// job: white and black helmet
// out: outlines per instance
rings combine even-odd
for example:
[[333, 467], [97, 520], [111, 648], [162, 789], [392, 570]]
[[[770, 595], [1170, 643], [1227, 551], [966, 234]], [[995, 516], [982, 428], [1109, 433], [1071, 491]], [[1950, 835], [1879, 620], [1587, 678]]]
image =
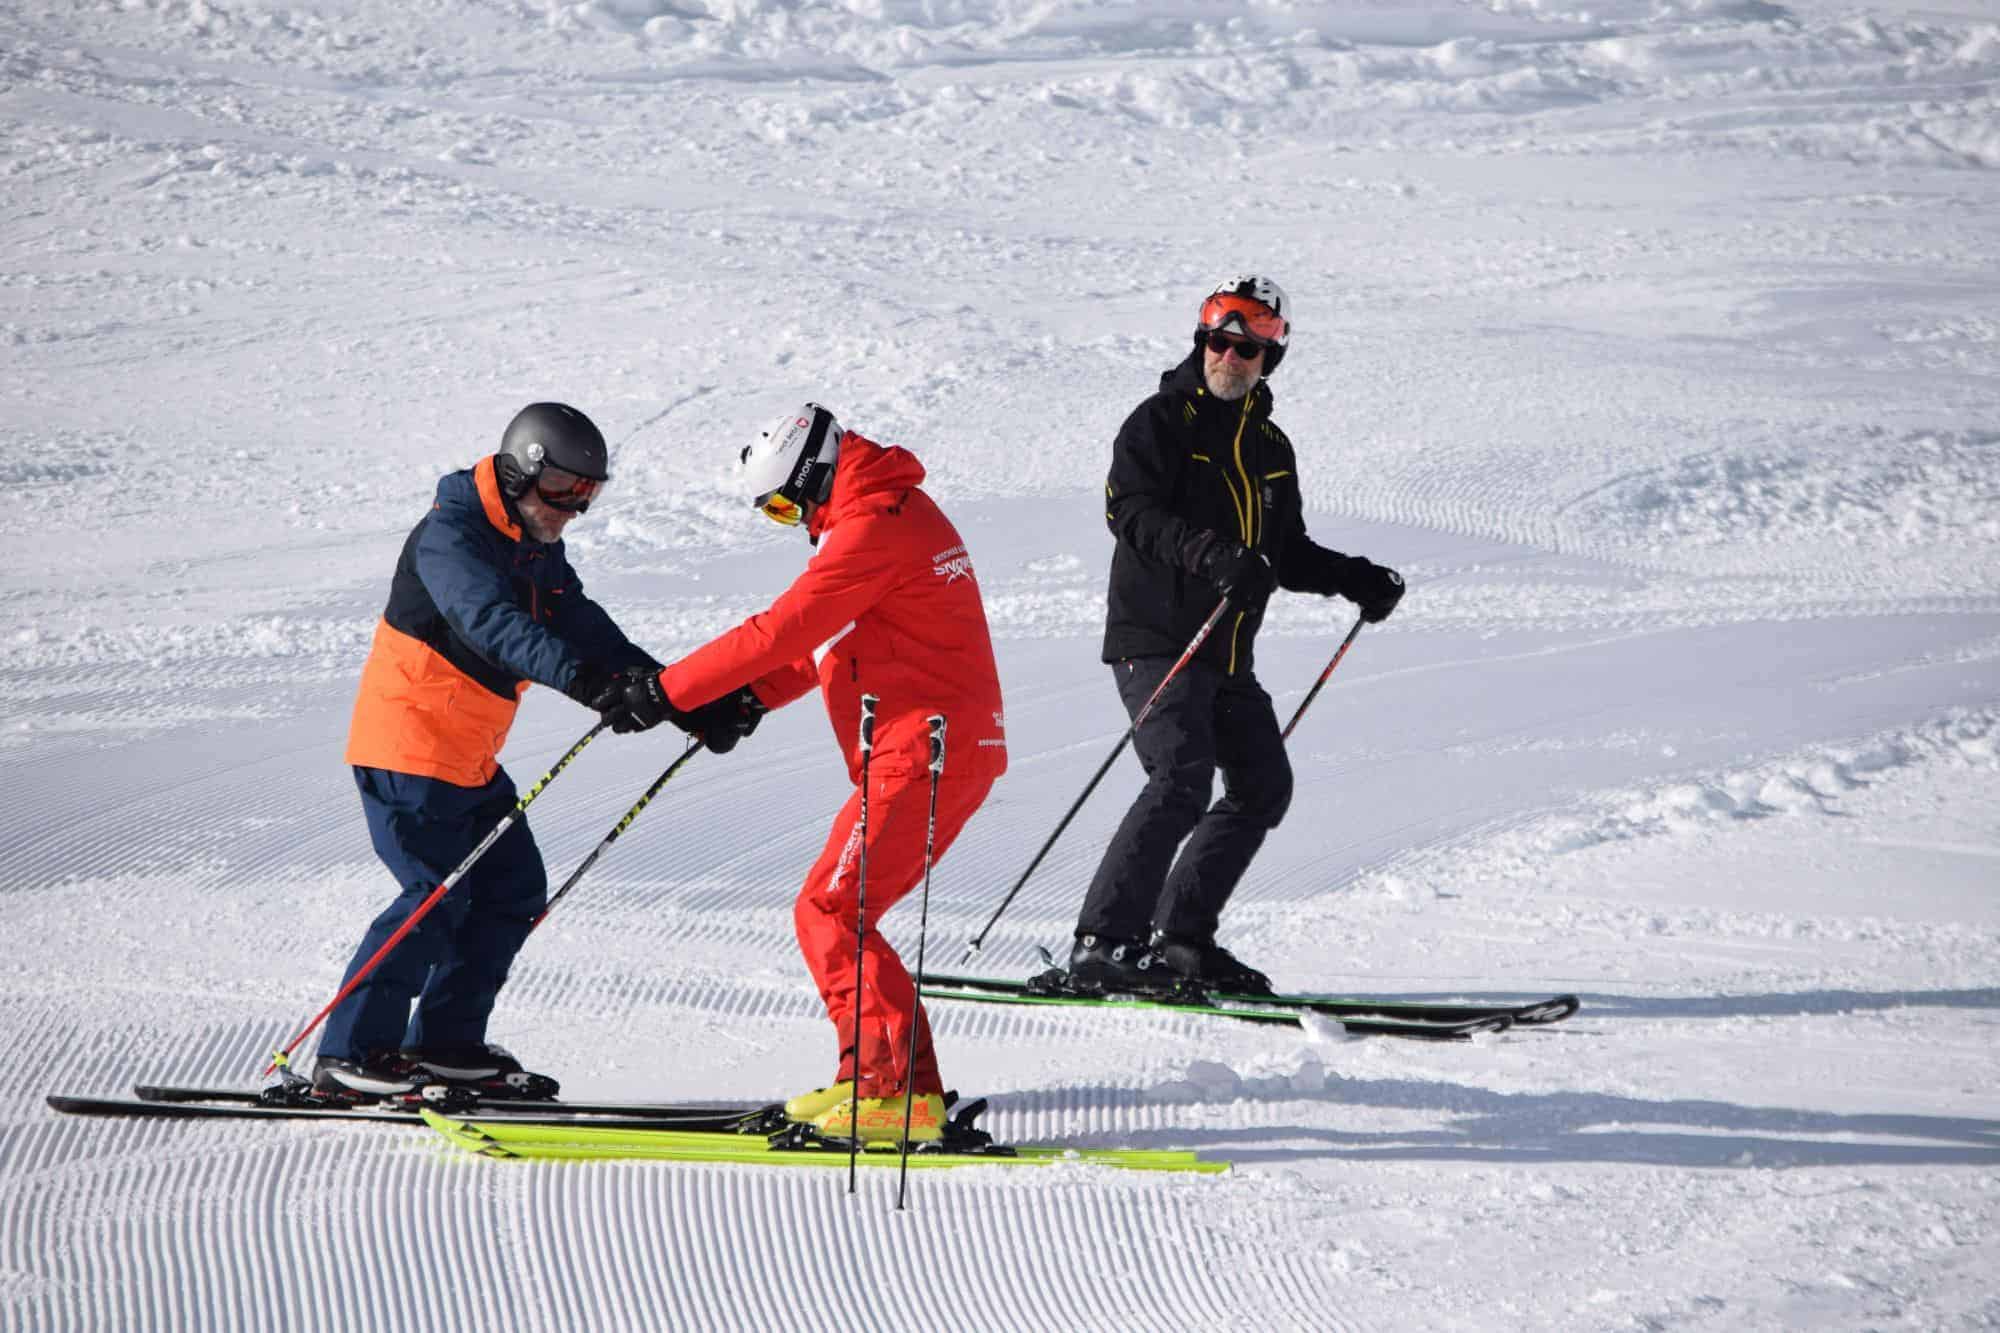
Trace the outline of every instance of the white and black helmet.
[[809, 402], [771, 422], [739, 455], [746, 487], [755, 505], [772, 520], [789, 526], [809, 521], [813, 510], [829, 497], [843, 431], [831, 411], [816, 403]]
[[1281, 287], [1271, 278], [1257, 275], [1237, 275], [1216, 286], [1203, 302], [1194, 336], [1196, 347], [1205, 347], [1210, 332], [1226, 332], [1261, 344], [1265, 349], [1262, 370], [1266, 376], [1275, 369], [1284, 356], [1290, 338], [1289, 303]]

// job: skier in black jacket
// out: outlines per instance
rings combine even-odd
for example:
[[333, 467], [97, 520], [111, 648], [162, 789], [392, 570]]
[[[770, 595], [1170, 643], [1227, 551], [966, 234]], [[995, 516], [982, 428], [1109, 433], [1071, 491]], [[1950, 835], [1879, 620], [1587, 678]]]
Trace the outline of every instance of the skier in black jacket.
[[[1103, 660], [1111, 665], [1127, 712], [1136, 717], [1219, 602], [1229, 605], [1200, 650], [1167, 688], [1133, 738], [1148, 781], [1109, 844], [1084, 901], [1068, 970], [1078, 988], [1160, 992], [1187, 982], [1228, 993], [1269, 993], [1269, 979], [1215, 943], [1221, 911], [1268, 833], [1280, 823], [1291, 799], [1292, 776], [1271, 699], [1255, 678], [1251, 650], [1272, 588], [1350, 598], [1370, 623], [1387, 618], [1404, 592], [1395, 571], [1318, 545], [1306, 535], [1293, 446], [1270, 418], [1272, 395], [1264, 380], [1285, 355], [1290, 328], [1284, 294], [1270, 278], [1230, 278], [1204, 301], [1190, 356], [1161, 376], [1160, 390], [1130, 414], [1116, 437], [1107, 485], [1107, 520], [1117, 543], [1111, 567]], [[1210, 805], [1213, 774], [1223, 773], [1224, 796]]]

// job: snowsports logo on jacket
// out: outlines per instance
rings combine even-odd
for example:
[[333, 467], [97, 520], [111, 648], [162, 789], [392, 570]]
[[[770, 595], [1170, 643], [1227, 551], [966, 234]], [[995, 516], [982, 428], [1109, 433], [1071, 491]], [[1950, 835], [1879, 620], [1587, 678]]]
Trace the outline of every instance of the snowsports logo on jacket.
[[961, 577], [974, 578], [970, 557], [962, 543], [932, 556], [935, 575], [943, 578], [949, 583]]

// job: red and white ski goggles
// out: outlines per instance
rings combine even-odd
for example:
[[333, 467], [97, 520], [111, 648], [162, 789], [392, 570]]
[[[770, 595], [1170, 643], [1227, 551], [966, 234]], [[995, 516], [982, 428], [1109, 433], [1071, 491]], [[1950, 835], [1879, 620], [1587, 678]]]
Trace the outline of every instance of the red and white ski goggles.
[[604, 480], [585, 477], [560, 468], [545, 465], [535, 479], [535, 489], [541, 501], [549, 507], [562, 512], [584, 513], [605, 484]]
[[1218, 293], [1208, 298], [1201, 309], [1199, 321], [1203, 331], [1217, 332], [1232, 329], [1267, 345], [1283, 345], [1289, 333], [1289, 322], [1258, 300], [1233, 293]]

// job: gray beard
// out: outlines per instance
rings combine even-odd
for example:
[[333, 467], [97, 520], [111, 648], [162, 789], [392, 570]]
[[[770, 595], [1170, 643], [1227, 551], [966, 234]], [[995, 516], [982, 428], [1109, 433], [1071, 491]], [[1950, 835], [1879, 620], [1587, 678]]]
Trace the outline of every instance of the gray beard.
[[552, 544], [561, 539], [561, 529], [551, 530], [551, 524], [549, 520], [524, 505], [518, 508], [523, 529], [530, 538], [544, 544]]
[[1229, 402], [1238, 401], [1247, 395], [1260, 377], [1254, 373], [1238, 372], [1228, 370], [1204, 369], [1204, 378], [1211, 395], [1220, 401]]

